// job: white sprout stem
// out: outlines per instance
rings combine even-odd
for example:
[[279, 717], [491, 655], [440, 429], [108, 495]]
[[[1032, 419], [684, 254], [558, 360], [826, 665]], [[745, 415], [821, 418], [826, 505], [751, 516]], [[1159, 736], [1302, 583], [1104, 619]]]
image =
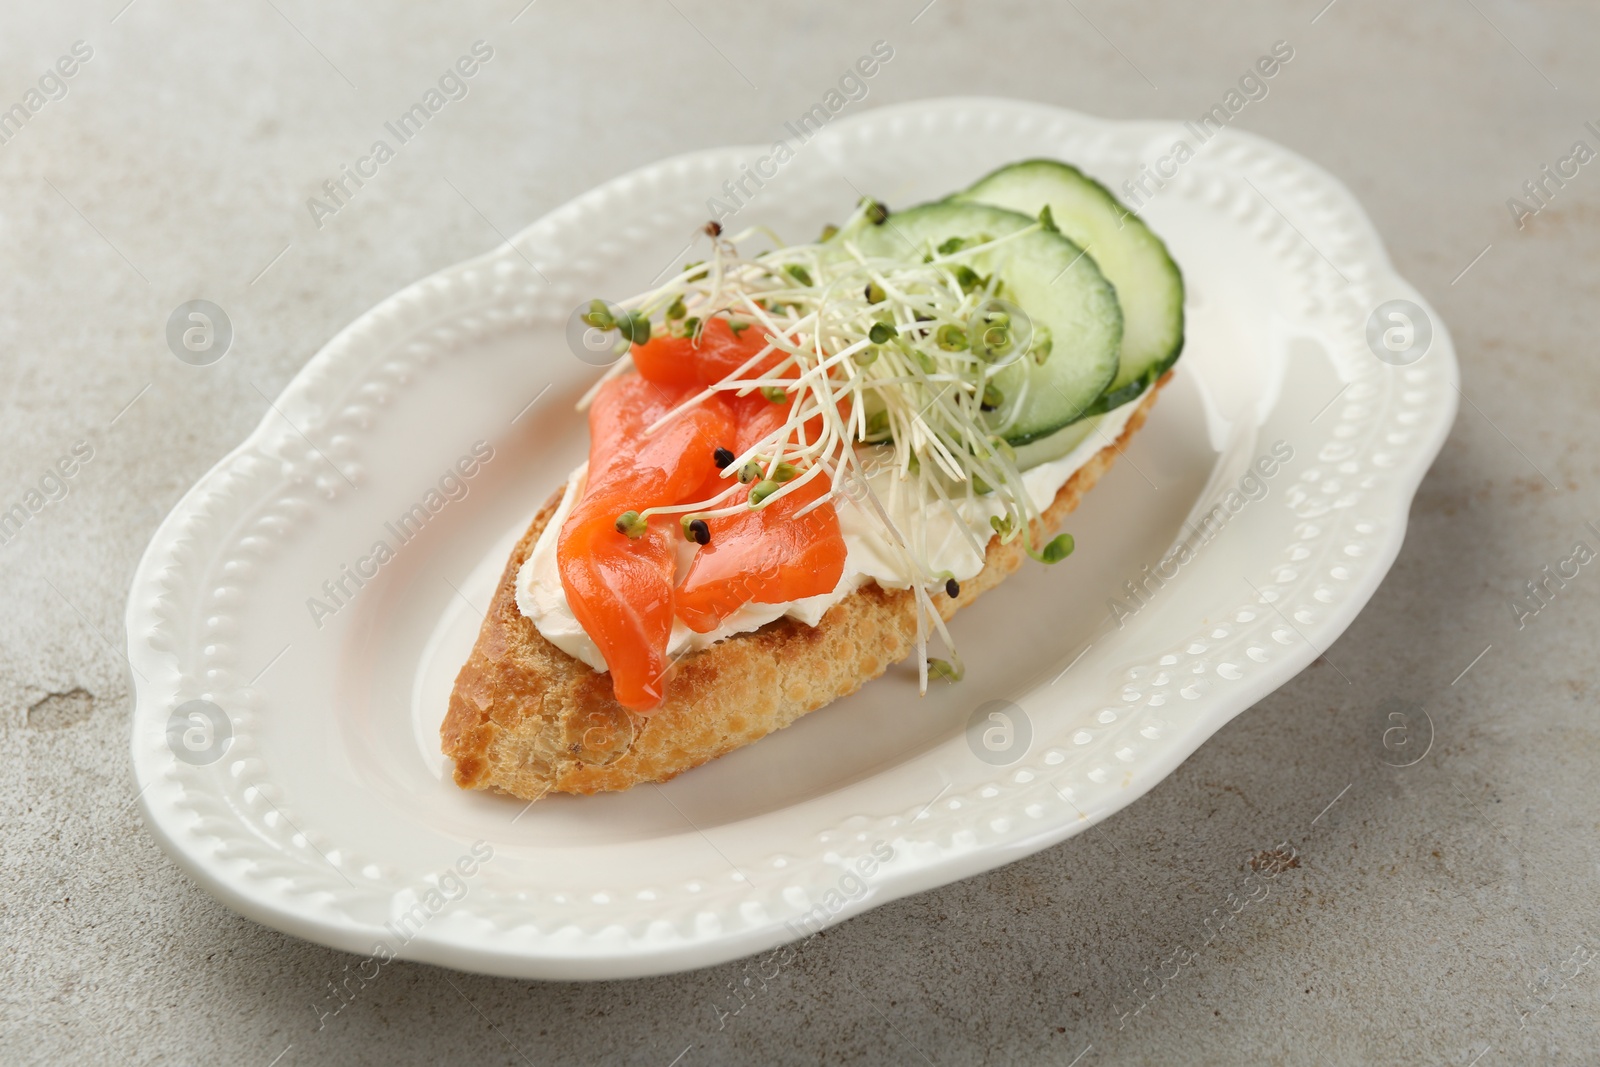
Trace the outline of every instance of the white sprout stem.
[[[948, 251], [918, 249], [906, 257], [868, 257], [853, 238], [871, 224], [863, 205], [829, 245], [782, 246], [776, 234], [758, 225], [732, 237], [713, 236], [709, 261], [684, 268], [664, 284], [617, 305], [644, 315], [670, 315], [665, 328], [696, 340], [712, 317], [725, 316], [736, 329], [760, 329], [766, 343], [735, 370], [682, 401], [644, 430], [648, 435], [719, 393], [747, 396], [758, 389], [789, 405], [784, 422], [722, 468], [729, 485], [704, 500], [645, 509], [640, 516], [687, 515], [710, 519], [770, 505], [822, 476], [831, 488], [794, 512], [798, 518], [837, 498], [842, 483], [859, 478], [864, 490], [856, 505], [876, 520], [915, 597], [920, 688], [927, 689], [927, 636], [934, 631], [955, 652], [929, 591], [942, 583], [930, 566], [927, 524], [914, 525], [909, 539], [891, 517], [942, 505], [955, 518], [968, 544], [981, 560], [985, 545], [964, 520], [946, 485], [960, 486], [962, 500], [975, 507], [979, 492], [991, 494], [1006, 518], [1005, 542], [1021, 536], [1032, 553], [1032, 522], [1038, 513], [1007, 447], [995, 443], [1015, 424], [1027, 400], [1027, 380], [992, 413], [983, 411], [990, 381], [1005, 368], [969, 349], [979, 310], [1000, 292], [997, 251], [1039, 229], [1037, 225]], [[873, 486], [856, 449], [877, 444], [892, 450], [887, 509]], [[766, 481], [759, 503], [725, 504], [750, 477], [745, 468], [757, 462]], [[740, 257], [735, 244], [760, 234], [780, 247], [752, 258]], [[578, 403], [585, 409], [604, 384], [633, 366], [626, 356], [613, 365]], [[981, 256], [997, 269], [976, 286], [967, 264]], [[756, 377], [745, 376], [776, 354], [782, 355]], [[940, 330], [955, 328], [948, 346]]]

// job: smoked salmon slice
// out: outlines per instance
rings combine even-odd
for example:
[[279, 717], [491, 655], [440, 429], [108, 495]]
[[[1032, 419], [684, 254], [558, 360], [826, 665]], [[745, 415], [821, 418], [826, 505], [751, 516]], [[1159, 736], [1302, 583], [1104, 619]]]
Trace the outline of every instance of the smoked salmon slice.
[[[697, 632], [710, 632], [746, 603], [782, 603], [833, 591], [843, 572], [846, 550], [834, 507], [826, 502], [797, 518], [795, 512], [830, 492], [830, 481], [822, 474], [764, 507], [706, 520], [711, 539], [696, 552], [683, 582], [674, 588], [679, 522], [672, 514], [653, 518], [639, 537], [629, 537], [615, 527], [622, 513], [710, 499], [734, 483], [719, 473], [715, 452], [723, 447], [738, 455], [783, 426], [789, 418], [793, 399], [772, 400], [758, 390], [742, 397], [726, 392], [708, 397], [647, 435], [649, 426], [706, 387], [730, 377], [769, 343], [758, 325], [735, 331], [724, 318], [713, 318], [696, 339], [664, 333], [631, 350], [637, 373], [624, 374], [603, 385], [590, 410], [591, 445], [587, 484], [558, 536], [557, 561], [572, 614], [604, 655], [618, 702], [643, 713], [658, 707], [665, 695], [666, 654], [675, 615]], [[742, 381], [770, 376], [786, 355], [776, 350], [739, 374]], [[823, 428], [819, 417], [801, 427], [794, 443], [818, 440]], [[743, 485], [713, 508], [744, 505], [752, 487]], [[791, 366], [776, 376], [795, 379], [799, 371]]]
[[[676, 613], [692, 629], [703, 634], [719, 627], [727, 617], [747, 603], [783, 603], [833, 591], [842, 576], [847, 551], [833, 506], [826, 503], [797, 518], [795, 512], [830, 491], [826, 474], [821, 475], [763, 507], [709, 520], [710, 543], [698, 550], [686, 576], [675, 592]], [[747, 487], [736, 495], [741, 502], [749, 496]]]
[[[663, 333], [632, 349], [635, 367], [642, 376], [669, 388], [706, 387], [725, 380], [769, 344], [767, 331], [759, 324], [743, 325], [736, 331], [726, 318], [716, 316], [704, 325], [698, 339]], [[722, 395], [734, 410], [741, 429], [740, 440], [734, 450], [739, 453], [783, 424], [789, 417], [790, 401], [775, 404], [757, 390], [740, 397], [730, 390]], [[775, 349], [739, 374], [738, 380], [769, 378], [798, 379], [800, 370], [792, 364], [777, 372], [772, 369], [787, 358], [787, 353]], [[819, 417], [806, 422], [806, 440], [818, 440], [823, 428]]]
[[[727, 318], [718, 316], [705, 323], [697, 338], [661, 333], [632, 349], [635, 367], [642, 376], [665, 386], [708, 386], [729, 376], [768, 344], [764, 328], [759, 324], [743, 324], [736, 331]], [[787, 355], [775, 349], [740, 377], [746, 379], [758, 378]]]
[[657, 707], [665, 696], [666, 649], [672, 628], [677, 522], [671, 515], [652, 519], [643, 535], [632, 539], [615, 528], [621, 513], [678, 503], [700, 487], [715, 470], [714, 449], [734, 435], [733, 419], [721, 398], [711, 397], [647, 435], [645, 431], [690, 395], [690, 389], [666, 387], [631, 374], [612, 379], [598, 392], [590, 411], [590, 465], [585, 490], [558, 534], [557, 560], [563, 587], [576, 620], [600, 650], [612, 675], [615, 697], [625, 706], [643, 712]]
[[[813, 480], [764, 507], [708, 520], [710, 543], [699, 549], [675, 596], [676, 615], [698, 633], [713, 631], [745, 603], [782, 603], [833, 591], [843, 573], [846, 551], [833, 505], [825, 503], [797, 519], [794, 513], [829, 492], [830, 481], [820, 473]], [[639, 372], [683, 383], [713, 384], [733, 373], [769, 343], [759, 325], [734, 333], [723, 319], [712, 319], [696, 347], [686, 338], [659, 337], [634, 350]], [[783, 426], [789, 419], [793, 400], [775, 402], [759, 391], [742, 396], [727, 392], [726, 401], [738, 424], [731, 450], [739, 455]], [[785, 354], [775, 351], [741, 374], [740, 379], [768, 378]], [[816, 441], [822, 433], [821, 418], [813, 418], [801, 429], [804, 442]], [[727, 480], [713, 477], [713, 484], [697, 499], [705, 499], [727, 487]], [[744, 503], [749, 497], [749, 487], [744, 487], [718, 507]], [[776, 376], [798, 378], [798, 369], [791, 365]]]

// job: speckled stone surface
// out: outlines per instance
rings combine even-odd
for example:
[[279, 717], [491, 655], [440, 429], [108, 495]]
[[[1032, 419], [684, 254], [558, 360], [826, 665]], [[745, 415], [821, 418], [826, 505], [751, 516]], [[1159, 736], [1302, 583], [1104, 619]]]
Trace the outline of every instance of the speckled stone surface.
[[[1600, 69], [1592, 63], [1600, 12], [1572, 1], [1189, 3], [712, 5], [701, 0], [587, 6], [556, 1], [415, 5], [102, 0], [11, 6], [0, 20], [0, 109], [11, 107], [82, 40], [71, 78], [45, 81], [28, 122], [0, 146], [1, 508], [23, 500], [62, 459], [75, 472], [0, 553], [0, 838], [4, 845], [0, 1062], [13, 1063], [923, 1063], [1595, 1063], [1600, 1022], [1597, 675], [1600, 570], [1586, 566], [1534, 616], [1512, 610], [1527, 581], [1584, 542], [1600, 550], [1600, 377], [1594, 353], [1600, 165], [1581, 165], [1520, 228], [1505, 202], [1583, 141], [1600, 149]], [[194, 885], [155, 847], [131, 804], [122, 614], [131, 571], [157, 522], [190, 484], [254, 426], [284, 383], [339, 327], [409, 281], [475, 253], [601, 180], [683, 149], [771, 140], [879, 38], [896, 50], [857, 108], [956, 92], [1019, 96], [1115, 117], [1197, 117], [1277, 40], [1290, 41], [1296, 57], [1236, 121], [1330, 168], [1363, 200], [1398, 265], [1447, 318], [1460, 353], [1466, 402], [1416, 501], [1404, 552], [1370, 605], [1322, 660], [1218, 734], [1153, 792], [1091, 832], [996, 872], [892, 904], [829, 930], [768, 982], [738, 963], [645, 981], [563, 985], [493, 979], [393, 963], [337, 1015], [320, 1016], [329, 985], [357, 960], [237, 918]], [[319, 230], [304, 203], [477, 39], [495, 52], [456, 101]], [[207, 368], [180, 364], [164, 342], [168, 313], [198, 295], [225, 307], [236, 335], [227, 358]], [[1381, 710], [1391, 699], [1422, 705], [1434, 730], [1427, 757], [1404, 769], [1380, 764]], [[1283, 841], [1296, 850], [1286, 869], [1267, 853]]]

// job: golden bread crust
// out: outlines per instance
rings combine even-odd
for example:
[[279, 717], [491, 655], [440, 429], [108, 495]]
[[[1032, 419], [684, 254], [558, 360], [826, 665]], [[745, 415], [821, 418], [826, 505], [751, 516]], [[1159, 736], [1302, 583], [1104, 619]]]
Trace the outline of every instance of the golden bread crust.
[[[609, 677], [554, 647], [517, 608], [515, 588], [517, 573], [560, 502], [559, 490], [541, 509], [511, 554], [469, 659], [459, 673], [441, 729], [442, 751], [453, 759], [455, 783], [464, 788], [496, 790], [533, 801], [551, 791], [582, 794], [625, 789], [643, 782], [661, 782], [752, 742], [849, 693], [915, 651], [917, 625], [912, 593], [886, 590], [870, 582], [835, 605], [814, 628], [785, 617], [682, 658], [673, 669], [664, 705], [647, 715], [630, 712], [614, 700]], [[1141, 427], [1168, 373], [1138, 404], [1117, 442], [1102, 449], [1063, 485], [1033, 530], [1041, 538], [1054, 531], [1111, 464], [1125, 442]], [[939, 593], [933, 599], [946, 619], [1017, 569], [1025, 557], [1019, 538], [1005, 545], [991, 538], [982, 571], [962, 584], [958, 601]]]

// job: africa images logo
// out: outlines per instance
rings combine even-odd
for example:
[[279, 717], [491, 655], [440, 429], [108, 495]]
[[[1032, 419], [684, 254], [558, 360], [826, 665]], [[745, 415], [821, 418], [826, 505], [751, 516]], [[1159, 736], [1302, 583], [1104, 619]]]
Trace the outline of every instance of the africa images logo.
[[381, 567], [394, 559], [399, 549], [420, 534], [424, 526], [449, 503], [464, 499], [470, 491], [469, 481], [495, 456], [493, 447], [481, 439], [472, 445], [470, 454], [460, 457], [417, 502], [391, 522], [384, 523], [384, 528], [393, 538], [393, 544], [386, 536], [375, 540], [369, 551], [350, 564], [342, 564], [335, 575], [321, 584], [322, 597], [307, 597], [306, 607], [316, 628], [320, 630], [326, 618], [334, 615], [351, 602], [368, 581], [376, 577]]

